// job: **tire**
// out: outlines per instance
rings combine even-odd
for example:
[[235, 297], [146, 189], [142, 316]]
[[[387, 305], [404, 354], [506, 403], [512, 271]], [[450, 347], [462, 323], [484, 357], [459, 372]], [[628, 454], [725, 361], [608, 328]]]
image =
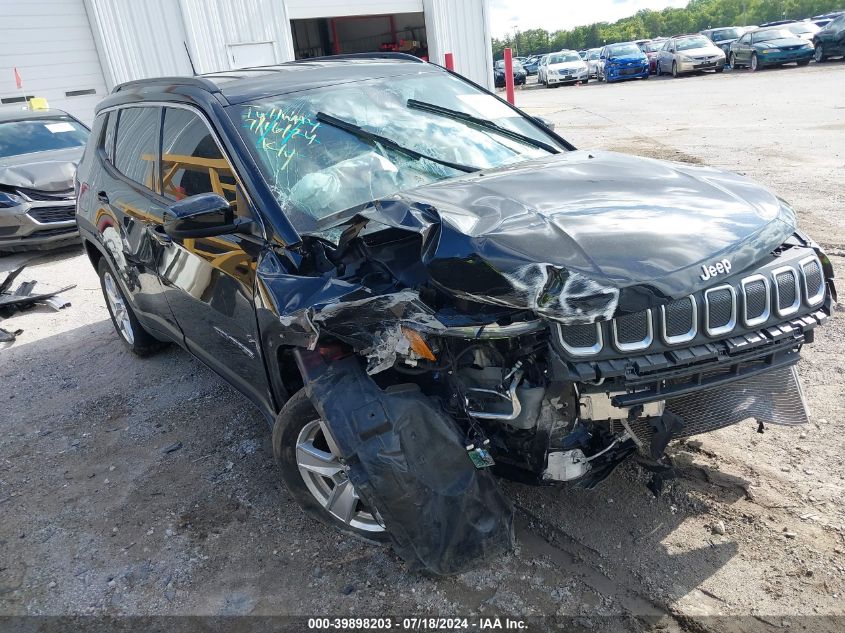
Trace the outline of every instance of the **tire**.
[[753, 53], [751, 59], [750, 66], [751, 72], [756, 72], [762, 69], [762, 65], [761, 67], [756, 53]]
[[804, 60], [806, 61], [801, 61], [797, 62], [797, 65], [800, 67], [805, 67], [809, 65], [810, 61], [811, 60]]
[[736, 55], [733, 53], [731, 53], [729, 59], [729, 64], [732, 70], [735, 70], [739, 68], [736, 61]]
[[672, 75], [675, 79], [679, 77], [679, 75], [677, 67], [677, 62], [673, 61], [672, 68]]
[[140, 324], [115, 275], [105, 257], [101, 257], [98, 262], [97, 271], [100, 278], [101, 287], [112, 322], [121, 341], [131, 352], [140, 357], [148, 356], [168, 345], [154, 337]]
[[[302, 388], [289, 399], [277, 416], [272, 433], [273, 452], [281, 471], [281, 476], [288, 490], [307, 514], [324, 524], [344, 533], [372, 543], [382, 543], [389, 540], [389, 535], [374, 514], [370, 513], [357, 498], [351, 485], [346, 478], [341, 462], [336, 458], [326, 439], [324, 428], [319, 420], [319, 415]], [[337, 502], [352, 501], [348, 504], [336, 504], [335, 509], [343, 514], [348, 507], [348, 521], [341, 519], [327, 509], [333, 499]], [[323, 474], [319, 474], [307, 468], [308, 463], [316, 468], [324, 469]], [[329, 477], [324, 473], [338, 469]], [[343, 490], [341, 495], [336, 494], [336, 490]]]
[[820, 42], [815, 45], [814, 60], [818, 63], [822, 63], [827, 60], [827, 55], [825, 54], [823, 44]]
[[715, 69], [715, 73], [718, 74], [723, 73], [724, 71], [724, 67], [718, 67]]

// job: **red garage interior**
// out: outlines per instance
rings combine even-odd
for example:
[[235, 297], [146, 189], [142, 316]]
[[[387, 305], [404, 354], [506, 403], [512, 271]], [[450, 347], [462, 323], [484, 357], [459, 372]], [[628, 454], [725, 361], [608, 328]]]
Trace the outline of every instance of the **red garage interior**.
[[291, 25], [295, 55], [296, 59], [301, 59], [336, 54], [387, 51], [405, 52], [427, 59], [428, 53], [424, 12], [358, 16], [347, 16], [292, 20]]

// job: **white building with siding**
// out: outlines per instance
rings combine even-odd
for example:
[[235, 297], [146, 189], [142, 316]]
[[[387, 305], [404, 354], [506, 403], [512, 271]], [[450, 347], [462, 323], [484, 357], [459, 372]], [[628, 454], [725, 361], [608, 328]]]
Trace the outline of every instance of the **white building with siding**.
[[[21, 108], [26, 97], [44, 97], [52, 107], [65, 109], [84, 121], [92, 121], [94, 105], [117, 84], [139, 78], [200, 73], [271, 64], [321, 55], [399, 49], [445, 64], [445, 54], [453, 53], [456, 71], [479, 84], [492, 89], [492, 72], [489, 0], [193, 0], [0, 0], [0, 109]], [[16, 86], [15, 67], [23, 81], [22, 89]]]

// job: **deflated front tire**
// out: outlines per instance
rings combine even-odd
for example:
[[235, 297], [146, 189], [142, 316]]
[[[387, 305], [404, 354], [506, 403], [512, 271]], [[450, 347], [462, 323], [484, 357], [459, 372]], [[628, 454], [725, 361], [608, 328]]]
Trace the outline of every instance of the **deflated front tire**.
[[305, 512], [324, 524], [367, 541], [380, 543], [388, 541], [389, 536], [374, 514], [363, 504], [346, 476], [345, 469], [322, 424], [319, 415], [303, 389], [293, 395], [278, 414], [274, 426], [272, 437], [273, 451], [280, 468], [282, 478], [288, 490]]

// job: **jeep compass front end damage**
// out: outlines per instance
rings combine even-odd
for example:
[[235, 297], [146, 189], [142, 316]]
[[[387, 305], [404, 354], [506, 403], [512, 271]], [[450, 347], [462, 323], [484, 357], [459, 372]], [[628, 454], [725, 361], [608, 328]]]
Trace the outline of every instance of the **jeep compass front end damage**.
[[543, 161], [452, 179], [374, 201], [341, 224], [303, 237], [300, 271], [313, 277], [307, 282], [275, 271], [267, 259], [259, 270], [263, 293], [286, 341], [294, 341], [307, 391], [341, 454], [346, 474], [365, 505], [376, 510], [403, 557], [440, 574], [458, 570], [474, 557], [509, 545], [511, 515], [484, 469], [494, 463], [498, 472], [538, 482], [574, 481], [591, 488], [636, 451], [659, 470], [667, 442], [753, 418], [762, 424], [800, 424], [808, 418], [794, 367], [800, 348], [829, 315], [833, 294], [831, 265], [818, 247], [796, 231], [793, 211], [771, 194], [739, 177], [710, 170], [602, 153], [568, 152]]
[[[273, 446], [288, 490], [313, 517], [353, 535], [391, 541], [412, 567], [448, 575], [511, 547], [514, 514], [493, 474], [544, 484], [596, 485], [633, 454], [655, 474], [654, 486], [672, 471], [664, 452], [669, 442], [753, 418], [758, 424], [800, 424], [808, 419], [794, 365], [835, 301], [832, 266], [818, 245], [798, 231], [789, 205], [747, 178], [702, 167], [576, 149], [546, 127], [478, 87], [436, 66], [396, 55], [319, 59], [196, 78], [146, 80], [119, 87], [98, 114], [99, 151], [88, 151], [79, 172], [90, 193], [80, 198], [80, 225], [101, 278], [115, 325], [130, 349], [144, 355], [165, 339], [178, 341], [253, 399], [273, 421]], [[145, 149], [141, 181], [129, 185], [108, 163], [111, 149], [118, 156], [160, 122], [161, 166], [150, 173]], [[160, 199], [142, 191], [157, 187], [173, 201], [162, 212]], [[120, 117], [114, 149], [107, 144], [116, 114]]]

